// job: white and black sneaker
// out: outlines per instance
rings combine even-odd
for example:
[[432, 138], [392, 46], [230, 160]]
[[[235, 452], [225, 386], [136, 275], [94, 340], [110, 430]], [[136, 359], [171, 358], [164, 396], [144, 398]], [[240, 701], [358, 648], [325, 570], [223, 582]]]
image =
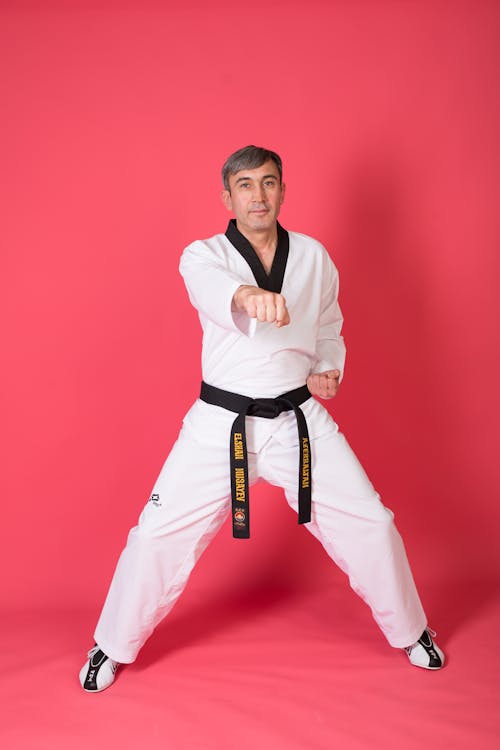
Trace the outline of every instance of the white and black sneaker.
[[432, 630], [427, 627], [416, 643], [404, 648], [404, 650], [412, 664], [419, 667], [431, 670], [441, 669], [444, 665], [445, 661], [445, 656], [441, 649], [434, 643], [433, 638], [437, 634]]
[[84, 690], [90, 692], [99, 692], [107, 688], [114, 682], [115, 676], [119, 663], [109, 658], [96, 644], [88, 653], [88, 660], [81, 669], [79, 675], [80, 682]]

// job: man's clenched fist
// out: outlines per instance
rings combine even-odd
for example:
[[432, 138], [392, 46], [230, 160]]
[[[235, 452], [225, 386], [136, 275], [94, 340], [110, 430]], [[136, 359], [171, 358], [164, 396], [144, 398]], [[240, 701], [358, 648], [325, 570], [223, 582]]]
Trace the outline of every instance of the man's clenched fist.
[[234, 307], [238, 310], [246, 313], [249, 317], [254, 318], [261, 322], [275, 323], [277, 327], [282, 327], [290, 323], [290, 317], [286, 305], [285, 298], [280, 294], [264, 290], [258, 287], [247, 285], [242, 285], [236, 291], [233, 297]]
[[336, 369], [336, 370], [327, 371], [311, 375], [307, 379], [307, 385], [310, 392], [313, 396], [317, 396], [323, 399], [329, 399], [335, 396], [338, 390], [339, 386], [340, 371]]

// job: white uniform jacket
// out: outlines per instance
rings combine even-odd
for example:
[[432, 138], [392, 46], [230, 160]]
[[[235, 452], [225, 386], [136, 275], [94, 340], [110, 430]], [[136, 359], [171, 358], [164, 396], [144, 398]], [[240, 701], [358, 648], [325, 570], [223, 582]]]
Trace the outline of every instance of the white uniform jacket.
[[[334, 369], [344, 372], [345, 348], [341, 330], [343, 320], [338, 301], [338, 272], [324, 247], [317, 241], [303, 234], [285, 231], [278, 223], [278, 245], [270, 275], [266, 274], [254, 250], [232, 220], [226, 233], [193, 242], [183, 252], [179, 266], [192, 304], [198, 311], [203, 332], [202, 371], [204, 381], [222, 389], [254, 397], [270, 398], [304, 385], [309, 374]], [[292, 322], [281, 329], [270, 323], [259, 322], [234, 309], [232, 305], [233, 295], [241, 284], [259, 286], [283, 293]]]

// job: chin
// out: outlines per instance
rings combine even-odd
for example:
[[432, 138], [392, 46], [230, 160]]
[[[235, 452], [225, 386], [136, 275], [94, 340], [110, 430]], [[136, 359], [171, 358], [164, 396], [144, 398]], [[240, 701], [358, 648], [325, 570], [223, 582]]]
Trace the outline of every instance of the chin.
[[248, 224], [254, 229], [267, 229], [271, 228], [274, 224], [276, 219], [267, 215], [264, 217], [258, 218], [254, 217]]

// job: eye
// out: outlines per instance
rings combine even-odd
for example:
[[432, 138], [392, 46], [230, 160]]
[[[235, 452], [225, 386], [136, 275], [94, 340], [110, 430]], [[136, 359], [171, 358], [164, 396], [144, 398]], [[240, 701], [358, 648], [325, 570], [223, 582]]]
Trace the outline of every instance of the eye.
[[268, 180], [264, 183], [266, 187], [275, 187], [276, 183], [276, 181], [274, 180]]

